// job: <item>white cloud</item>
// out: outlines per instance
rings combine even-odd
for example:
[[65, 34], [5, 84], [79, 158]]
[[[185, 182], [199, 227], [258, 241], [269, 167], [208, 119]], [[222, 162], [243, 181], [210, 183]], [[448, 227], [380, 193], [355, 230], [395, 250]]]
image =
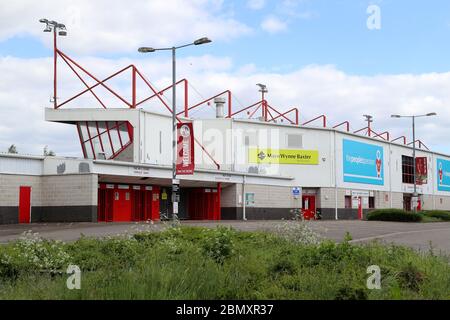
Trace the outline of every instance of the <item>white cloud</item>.
[[265, 7], [266, 3], [266, 0], [248, 0], [247, 3], [247, 5], [250, 9], [255, 10], [259, 10]]
[[192, 0], [188, 1], [178, 0], [135, 0], [131, 1], [101, 0], [92, 1], [86, 0], [61, 0], [57, 2], [53, 0], [22, 0], [20, 1], [11, 1], [0, 10], [0, 41], [19, 35], [30, 34], [39, 38], [50, 47], [52, 38], [47, 34], [42, 32], [43, 26], [37, 21], [41, 18], [49, 18], [66, 24], [68, 31], [68, 37], [64, 41], [64, 48], [79, 53], [106, 52], [131, 52], [141, 45], [166, 46], [184, 42], [207, 36], [215, 40], [227, 40], [249, 34], [251, 30], [247, 25], [234, 19], [232, 14], [228, 12], [220, 0]]
[[273, 34], [285, 31], [287, 30], [287, 23], [274, 16], [268, 16], [262, 21], [261, 26], [262, 29], [267, 32]]
[[[321, 114], [328, 115], [329, 127], [346, 120], [350, 120], [352, 131], [364, 127], [362, 114], [374, 115], [373, 129], [378, 132], [390, 130], [392, 137], [403, 135], [410, 137], [410, 123], [406, 120], [391, 119], [389, 114], [396, 113], [407, 114], [411, 113], [438, 112], [438, 117], [422, 119], [417, 124], [417, 134], [422, 141], [434, 150], [450, 153], [448, 142], [448, 129], [450, 125], [450, 73], [441, 73], [364, 76], [349, 75], [331, 66], [309, 66], [288, 73], [262, 72], [253, 66], [235, 66], [228, 57], [201, 56], [179, 59], [179, 75], [187, 77], [191, 84], [191, 105], [226, 89], [231, 89], [235, 98], [233, 102], [234, 110], [255, 103], [260, 97], [255, 84], [259, 82], [265, 83], [269, 88], [268, 98], [270, 105], [285, 111], [295, 106], [300, 108], [300, 120], [304, 122]], [[42, 148], [47, 145], [58, 154], [71, 156], [82, 155], [74, 126], [62, 124], [44, 122], [44, 107], [50, 107], [49, 98], [52, 94], [52, 58], [32, 59], [0, 58], [0, 120], [0, 150], [5, 151], [10, 144], [16, 144], [20, 152], [37, 154], [42, 152]], [[170, 83], [170, 60], [161, 58], [143, 58], [137, 61], [90, 58], [83, 58], [80, 62], [101, 79], [116, 70], [133, 62], [160, 90]], [[74, 76], [61, 66], [59, 74], [61, 80], [58, 95], [62, 101], [84, 88]], [[120, 81], [107, 82], [115, 89], [129, 97], [129, 74]], [[87, 94], [67, 107], [99, 106], [95, 100]], [[108, 106], [118, 107], [123, 105], [102, 90], [98, 90], [99, 95], [106, 98]], [[213, 116], [215, 111], [209, 107], [195, 111], [193, 115]], [[144, 98], [149, 92], [139, 83], [138, 96]], [[148, 104], [146, 108], [157, 110], [155, 104]], [[181, 105], [183, 91], [179, 90], [179, 96]]]

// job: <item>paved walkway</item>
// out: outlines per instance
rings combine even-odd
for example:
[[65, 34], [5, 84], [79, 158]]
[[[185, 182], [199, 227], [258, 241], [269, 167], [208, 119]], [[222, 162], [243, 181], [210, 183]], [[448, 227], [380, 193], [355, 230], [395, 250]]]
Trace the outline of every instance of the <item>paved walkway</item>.
[[[435, 252], [440, 252], [450, 255], [450, 223], [407, 223], [385, 222], [353, 221], [312, 221], [309, 226], [327, 238], [341, 242], [346, 232], [350, 233], [353, 238], [352, 243], [363, 243], [378, 239], [384, 242], [400, 244], [424, 251], [428, 251], [431, 245]], [[73, 241], [84, 235], [90, 237], [102, 237], [148, 230], [159, 230], [165, 227], [164, 223], [151, 224], [143, 223], [42, 223], [40, 224], [18, 225], [0, 225], [0, 243], [6, 243], [19, 238], [23, 232], [30, 230], [38, 233], [45, 238], [66, 241]], [[222, 221], [218, 222], [208, 221], [184, 221], [184, 225], [211, 227], [218, 225], [228, 225], [243, 231], [254, 231], [258, 230], [267, 231], [273, 230], [282, 221]]]

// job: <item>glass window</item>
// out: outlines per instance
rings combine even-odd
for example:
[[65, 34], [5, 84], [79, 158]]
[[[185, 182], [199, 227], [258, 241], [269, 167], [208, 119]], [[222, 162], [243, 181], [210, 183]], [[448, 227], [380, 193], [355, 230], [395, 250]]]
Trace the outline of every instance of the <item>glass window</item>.
[[298, 134], [287, 134], [287, 144], [288, 148], [302, 148], [302, 135]]
[[96, 155], [95, 158], [99, 158], [98, 155], [98, 154], [103, 152], [99, 137], [96, 137], [92, 139], [92, 142], [95, 154]]
[[85, 141], [89, 139], [89, 136], [87, 130], [86, 123], [84, 122], [79, 122], [80, 131], [81, 133], [82, 141]]
[[102, 142], [106, 158], [109, 159], [113, 154], [113, 152], [111, 148], [111, 145], [108, 133], [107, 132], [103, 132], [100, 137]]
[[99, 133], [101, 134], [105, 132], [106, 130], [106, 125], [104, 121], [99, 121], [98, 124]]
[[113, 145], [114, 153], [116, 153], [122, 148], [119, 137], [118, 132], [116, 128], [116, 127], [114, 128], [110, 128], [109, 133], [110, 133], [112, 145]]
[[123, 145], [127, 144], [130, 140], [128, 132], [127, 124], [124, 122], [122, 122], [119, 126], [120, 135], [122, 140]]
[[92, 149], [90, 142], [91, 141], [86, 141], [88, 142], [84, 142], [85, 149], [87, 158], [89, 159], [93, 159], [94, 157]]
[[414, 183], [414, 167], [413, 163], [414, 163], [413, 157], [405, 156], [403, 154], [402, 159], [402, 181], [403, 183], [412, 184]]

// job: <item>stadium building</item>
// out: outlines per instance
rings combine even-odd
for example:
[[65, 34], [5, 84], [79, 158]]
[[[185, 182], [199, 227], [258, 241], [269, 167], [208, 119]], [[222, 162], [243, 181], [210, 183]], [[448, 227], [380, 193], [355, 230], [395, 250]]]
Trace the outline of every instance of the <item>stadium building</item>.
[[[361, 219], [370, 209], [385, 208], [397, 208], [411, 210], [414, 178], [413, 143], [417, 146], [416, 158], [418, 209], [450, 209], [450, 156], [431, 151], [419, 140], [408, 144], [405, 137], [391, 139], [389, 132], [377, 133], [369, 126], [355, 132], [350, 130], [350, 123], [346, 122], [330, 127], [324, 114], [300, 125], [298, 108], [281, 112], [272, 107], [264, 97], [265, 89], [261, 84], [262, 100], [240, 110], [234, 110], [232, 93], [228, 90], [194, 104], [190, 103], [188, 80], [184, 79], [177, 82], [177, 87], [182, 87], [183, 101], [178, 107], [177, 121], [180, 125], [178, 140], [177, 178], [180, 186], [178, 215], [180, 219], [218, 220], [223, 219], [273, 219], [292, 218], [294, 209], [301, 209], [306, 218], [339, 219]], [[75, 96], [64, 101], [54, 99], [54, 107], [45, 109], [45, 120], [70, 125], [78, 132], [83, 158], [31, 156], [12, 154], [0, 154], [0, 223], [61, 222], [114, 222], [156, 220], [172, 215], [172, 118], [170, 104], [164, 96], [172, 87], [157, 90], [133, 64], [101, 81], [55, 46], [55, 73], [54, 98], [57, 91], [56, 70], [57, 60], [68, 65], [86, 88]], [[108, 84], [111, 78], [125, 72], [131, 73], [131, 97], [126, 99]], [[93, 95], [100, 107], [68, 107], [83, 95]], [[206, 106], [215, 108], [216, 117], [198, 118], [190, 117], [191, 110]], [[101, 87], [124, 107], [111, 107], [94, 92]], [[160, 112], [143, 109], [150, 100], [159, 105]], [[140, 97], [137, 88], [140, 82], [151, 94]]]

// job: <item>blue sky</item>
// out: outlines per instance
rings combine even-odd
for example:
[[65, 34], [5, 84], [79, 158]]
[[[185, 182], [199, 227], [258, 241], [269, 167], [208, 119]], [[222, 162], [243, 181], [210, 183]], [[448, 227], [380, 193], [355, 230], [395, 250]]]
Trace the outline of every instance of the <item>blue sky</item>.
[[[51, 107], [49, 100], [52, 88], [52, 44], [50, 34], [42, 32], [44, 26], [38, 22], [39, 18], [50, 18], [66, 24], [69, 36], [59, 39], [61, 49], [97, 75], [107, 75], [133, 62], [155, 83], [164, 88], [170, 80], [170, 54], [161, 52], [145, 55], [136, 52], [139, 46], [167, 46], [182, 44], [204, 36], [211, 37], [213, 43], [199, 47], [186, 48], [178, 52], [179, 78], [187, 78], [204, 97], [230, 89], [236, 99], [249, 104], [259, 97], [255, 83], [264, 82], [269, 88], [268, 101], [283, 111], [295, 106], [300, 106], [300, 120], [305, 121], [325, 113], [333, 125], [348, 119], [355, 130], [364, 126], [362, 114], [369, 113], [375, 117], [374, 126], [380, 131], [390, 130], [393, 136], [407, 135], [410, 141], [410, 128], [408, 122], [390, 119], [390, 113], [408, 113], [437, 112], [439, 117], [419, 121], [417, 128], [418, 137], [434, 150], [449, 153], [450, 97], [450, 1], [358, 0], [125, 0], [17, 0], [3, 5], [0, 14], [0, 116], [11, 121], [0, 125], [0, 151], [15, 143], [25, 152], [39, 153], [46, 144], [58, 154], [80, 156], [76, 133], [71, 126], [44, 122], [44, 107]], [[78, 79], [64, 73], [68, 70], [60, 66], [60, 98], [79, 85]], [[380, 30], [369, 30], [367, 8], [374, 4], [380, 9], [381, 25]]]
[[[252, 10], [246, 1], [225, 1], [220, 14], [224, 16], [232, 15], [235, 19], [244, 23], [253, 29], [251, 33], [228, 40], [216, 40], [212, 45], [202, 48], [202, 53], [206, 53], [231, 57], [236, 65], [255, 64], [259, 69], [273, 71], [288, 72], [296, 68], [311, 64], [325, 65], [330, 63], [346, 73], [364, 75], [408, 73], [442, 72], [450, 70], [450, 2], [442, 0], [422, 1], [391, 0], [375, 1], [353, 0], [313, 0], [291, 1], [291, 6], [283, 5], [283, 1], [268, 0], [262, 9]], [[24, 58], [49, 56], [51, 52], [40, 40], [33, 36], [25, 34], [19, 34], [0, 42], [0, 56], [10, 55]], [[366, 10], [370, 4], [378, 4], [381, 10], [381, 30], [369, 30], [366, 26], [367, 15]], [[287, 29], [270, 35], [259, 27], [266, 16], [274, 16], [287, 24]], [[115, 58], [125, 56], [139, 59], [139, 55], [133, 52], [122, 52], [118, 49], [114, 52], [103, 52], [95, 55], [101, 57]], [[191, 49], [179, 53], [180, 57], [194, 54]]]

